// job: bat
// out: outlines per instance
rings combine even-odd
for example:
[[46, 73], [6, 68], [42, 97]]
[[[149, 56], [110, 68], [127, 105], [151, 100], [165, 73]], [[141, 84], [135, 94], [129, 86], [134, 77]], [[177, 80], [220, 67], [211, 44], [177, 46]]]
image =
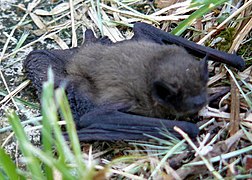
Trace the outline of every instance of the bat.
[[66, 66], [66, 79], [75, 85], [79, 92], [88, 96], [98, 106], [105, 104], [114, 104], [121, 103], [130, 108], [126, 112], [148, 117], [167, 118], [171, 115], [183, 115], [195, 113], [203, 107], [207, 101], [207, 90], [208, 72], [206, 60], [199, 62], [183, 48], [175, 45], [161, 45], [156, 43], [143, 41], [124, 41], [126, 42], [114, 44], [110, 46], [99, 44], [93, 44], [80, 49], [73, 57]]
[[[136, 23], [133, 28], [134, 34], [131, 40], [126, 40], [122, 42], [113, 43], [106, 37], [99, 39], [95, 38], [91, 30], [87, 30], [85, 36], [85, 44], [80, 47], [67, 50], [37, 50], [30, 53], [24, 62], [24, 68], [27, 72], [27, 77], [32, 80], [35, 87], [41, 92], [42, 83], [47, 79], [46, 74], [48, 66], [51, 66], [54, 72], [55, 78], [55, 87], [59, 86], [62, 82], [67, 80], [68, 84], [66, 90], [78, 131], [80, 141], [104, 140], [108, 141], [119, 140], [139, 140], [148, 139], [148, 137], [143, 135], [144, 133], [155, 136], [161, 137], [159, 132], [161, 128], [165, 128], [175, 135], [179, 136], [172, 128], [177, 125], [194, 139], [199, 131], [197, 126], [191, 122], [169, 120], [170, 115], [184, 115], [197, 112], [203, 106], [207, 103], [206, 83], [208, 78], [206, 58], [209, 57], [213, 60], [225, 63], [235, 67], [240, 70], [244, 68], [245, 64], [242, 58], [233, 54], [229, 54], [199, 45], [179, 37], [171, 35], [145, 23]], [[207, 56], [203, 60], [197, 61], [192, 55], [199, 57]]]

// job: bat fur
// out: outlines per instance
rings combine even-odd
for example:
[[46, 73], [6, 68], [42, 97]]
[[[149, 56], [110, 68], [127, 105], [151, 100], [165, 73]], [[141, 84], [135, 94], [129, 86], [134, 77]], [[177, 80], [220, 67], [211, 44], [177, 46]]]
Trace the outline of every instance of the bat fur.
[[[27, 76], [40, 93], [42, 90], [42, 83], [47, 80], [47, 73], [48, 67], [51, 67], [54, 73], [55, 86], [58, 87], [63, 81], [68, 80], [68, 85], [66, 89], [70, 105], [78, 131], [77, 132], [80, 141], [91, 141], [103, 140], [107, 141], [122, 140], [144, 140], [149, 138], [143, 134], [148, 134], [157, 137], [164, 138], [160, 133], [160, 129], [165, 128], [175, 135], [179, 137], [172, 127], [178, 126], [192, 138], [195, 138], [199, 132], [197, 125], [186, 121], [173, 121], [166, 117], [172, 114], [181, 115], [197, 112], [207, 102], [206, 85], [208, 77], [206, 58], [200, 62], [195, 60], [193, 56], [201, 58], [207, 55], [212, 60], [230, 65], [240, 70], [245, 69], [245, 63], [242, 58], [234, 54], [230, 54], [196, 44], [183, 38], [172, 35], [148, 24], [137, 22], [133, 26], [134, 35], [130, 40], [114, 43], [106, 37], [100, 38], [96, 38], [91, 30], [85, 31], [85, 43], [82, 47], [63, 50], [37, 50], [33, 51], [29, 54], [24, 62], [24, 68], [27, 72]], [[176, 44], [177, 46], [166, 44]]]
[[122, 103], [129, 106], [128, 112], [149, 117], [166, 118], [172, 115], [180, 116], [195, 113], [201, 109], [207, 102], [207, 82], [208, 78], [207, 63], [205, 60], [199, 62], [183, 48], [175, 45], [162, 45], [155, 43], [144, 41], [127, 41], [122, 43], [118, 43], [110, 46], [105, 46], [98, 43], [88, 45], [73, 56], [73, 60], [66, 66], [67, 78], [77, 86], [78, 90], [89, 97], [97, 105]]

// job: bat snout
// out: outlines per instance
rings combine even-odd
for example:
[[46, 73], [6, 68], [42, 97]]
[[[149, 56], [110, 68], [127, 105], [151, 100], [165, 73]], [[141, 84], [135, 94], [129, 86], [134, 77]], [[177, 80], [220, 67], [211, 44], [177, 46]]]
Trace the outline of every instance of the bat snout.
[[188, 98], [187, 103], [191, 109], [197, 112], [198, 111], [205, 105], [207, 104], [207, 97], [206, 93], [202, 93], [202, 94]]
[[196, 96], [189, 97], [182, 103], [180, 105], [177, 109], [177, 113], [178, 112], [185, 115], [197, 113], [203, 106], [207, 104], [207, 95], [204, 93]]
[[199, 96], [195, 96], [197, 97], [194, 97], [193, 103], [193, 107], [196, 108], [198, 107], [201, 108], [206, 104], [207, 100], [207, 98], [205, 97]]

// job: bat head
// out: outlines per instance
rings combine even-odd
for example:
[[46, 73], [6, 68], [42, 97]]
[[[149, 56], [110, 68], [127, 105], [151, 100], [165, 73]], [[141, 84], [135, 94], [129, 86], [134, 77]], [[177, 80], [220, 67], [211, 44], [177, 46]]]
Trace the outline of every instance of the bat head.
[[181, 116], [198, 112], [203, 106], [207, 104], [207, 86], [208, 78], [207, 57], [200, 61], [195, 60], [191, 55], [184, 51], [184, 49], [181, 49], [182, 52], [168, 54], [165, 59], [160, 60], [162, 61], [155, 69], [154, 73], [154, 77], [152, 85], [152, 97], [156, 103], [165, 109], [171, 114]]

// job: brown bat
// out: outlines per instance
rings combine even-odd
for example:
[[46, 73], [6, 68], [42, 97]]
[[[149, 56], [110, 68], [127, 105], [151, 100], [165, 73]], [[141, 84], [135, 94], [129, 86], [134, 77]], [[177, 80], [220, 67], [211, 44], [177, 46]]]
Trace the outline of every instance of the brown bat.
[[96, 39], [91, 30], [86, 31], [86, 41], [84, 45], [78, 48], [67, 50], [46, 50], [34, 51], [30, 53], [24, 63], [28, 76], [40, 93], [42, 84], [46, 79], [46, 73], [49, 66], [51, 66], [55, 75], [55, 86], [59, 86], [64, 81], [69, 81], [66, 90], [70, 104], [75, 120], [80, 141], [101, 140], [141, 140], [149, 138], [144, 133], [151, 135], [160, 137], [159, 131], [162, 127], [177, 135], [172, 128], [178, 126], [193, 138], [196, 137], [199, 131], [197, 126], [191, 122], [168, 120], [171, 115], [184, 115], [197, 112], [203, 106], [207, 103], [206, 83], [208, 78], [206, 58], [204, 60], [198, 61], [192, 56], [203, 57], [207, 55], [213, 60], [226, 63], [239, 69], [243, 69], [245, 65], [244, 61], [238, 56], [198, 45], [182, 38], [171, 35], [147, 24], [143, 23], [136, 23], [133, 29], [135, 34], [131, 40], [125, 41], [118, 43], [113, 43], [107, 38]]
[[76, 85], [78, 91], [86, 95], [97, 105], [121, 103], [129, 107], [127, 112], [148, 117], [167, 118], [171, 115], [177, 115], [177, 116], [195, 113], [201, 109], [207, 102], [207, 92], [206, 92], [208, 76], [207, 61], [199, 62], [183, 48], [175, 45], [162, 45], [155, 43], [143, 41], [136, 42], [132, 41], [107, 46], [100, 44], [95, 44], [87, 46], [74, 55], [72, 60], [67, 64], [66, 68], [67, 78]]

